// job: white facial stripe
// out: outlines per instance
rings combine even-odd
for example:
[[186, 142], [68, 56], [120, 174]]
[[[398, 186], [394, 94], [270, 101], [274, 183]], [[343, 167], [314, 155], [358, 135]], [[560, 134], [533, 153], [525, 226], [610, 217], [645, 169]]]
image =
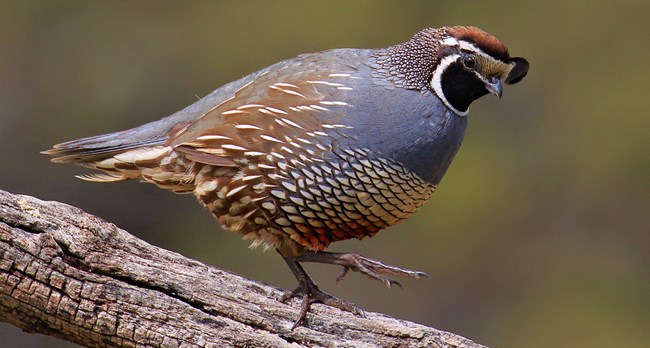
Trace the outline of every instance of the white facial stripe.
[[448, 66], [459, 58], [461, 56], [457, 54], [453, 54], [443, 58], [439, 63], [434, 73], [432, 78], [431, 85], [434, 90], [436, 94], [442, 102], [454, 112], [460, 116], [465, 116], [469, 113], [469, 109], [463, 112], [462, 112], [453, 107], [448, 101], [445, 96], [442, 89], [441, 82], [441, 78], [443, 73]]
[[452, 37], [448, 37], [442, 41], [442, 45], [449, 46], [459, 46], [458, 40]]
[[461, 41], [463, 40], [459, 41], [461, 50], [462, 49], [467, 50], [486, 56], [488, 56], [485, 52], [473, 44], [466, 41]]
[[458, 40], [452, 37], [449, 37], [442, 41], [442, 45], [453, 47], [458, 47], [461, 49], [470, 51], [491, 59], [494, 60], [494, 58], [490, 56], [483, 51], [472, 43], [462, 40]]

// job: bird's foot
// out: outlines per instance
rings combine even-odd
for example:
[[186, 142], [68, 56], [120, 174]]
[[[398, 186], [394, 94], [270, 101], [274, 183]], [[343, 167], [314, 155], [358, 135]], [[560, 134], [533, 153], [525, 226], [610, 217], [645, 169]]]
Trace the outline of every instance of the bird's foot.
[[336, 278], [338, 284], [350, 270], [358, 272], [383, 283], [389, 288], [394, 285], [401, 286], [399, 282], [388, 276], [399, 276], [417, 279], [429, 277], [426, 273], [419, 271], [411, 270], [386, 264], [380, 261], [374, 260], [355, 253], [334, 253], [320, 251], [322, 252], [306, 253], [296, 259], [301, 262], [315, 262], [333, 264], [339, 265], [343, 267], [343, 272]]
[[303, 297], [298, 318], [291, 328], [291, 331], [301, 324], [305, 322], [307, 313], [312, 303], [320, 303], [359, 315], [364, 316], [364, 312], [358, 307], [350, 302], [337, 298], [319, 289], [317, 285], [311, 281], [306, 282], [302, 282], [298, 287], [291, 291], [286, 292], [281, 298], [280, 301], [284, 303], [288, 302], [292, 297]]

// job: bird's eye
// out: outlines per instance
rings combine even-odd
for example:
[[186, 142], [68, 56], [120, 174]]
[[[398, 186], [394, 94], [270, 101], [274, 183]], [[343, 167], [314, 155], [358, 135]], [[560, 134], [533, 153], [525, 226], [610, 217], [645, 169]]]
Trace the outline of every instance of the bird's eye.
[[473, 69], [474, 68], [476, 63], [473, 57], [469, 56], [467, 56], [463, 58], [462, 62], [465, 67], [469, 69]]

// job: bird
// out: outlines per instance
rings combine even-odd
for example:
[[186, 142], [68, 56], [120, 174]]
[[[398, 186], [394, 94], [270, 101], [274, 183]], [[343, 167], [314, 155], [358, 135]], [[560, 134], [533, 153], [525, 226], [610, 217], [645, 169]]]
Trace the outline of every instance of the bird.
[[362, 315], [363, 311], [356, 305], [322, 291], [302, 267], [301, 263], [314, 262], [342, 266], [338, 282], [350, 271], [359, 272], [390, 287], [399, 284], [395, 277], [424, 278], [426, 273], [390, 265], [358, 254], [325, 251], [332, 242], [369, 237], [411, 216], [432, 196], [460, 147], [465, 133], [470, 103], [489, 93], [502, 98], [503, 84], [516, 84], [526, 76], [530, 65], [524, 57], [511, 57], [505, 44], [494, 36], [472, 25], [422, 29], [406, 41], [386, 48], [364, 49], [344, 48], [300, 55], [277, 63], [227, 84], [172, 115], [131, 129], [59, 143], [42, 153], [53, 156], [52, 162], [76, 164], [96, 171], [76, 176], [90, 182], [112, 182], [137, 179], [177, 193], [193, 194], [224, 229], [233, 231], [252, 241], [252, 245], [277, 250], [299, 284], [279, 299], [286, 303], [295, 296], [300, 299], [300, 310], [293, 328], [305, 322], [312, 303], [319, 303]]

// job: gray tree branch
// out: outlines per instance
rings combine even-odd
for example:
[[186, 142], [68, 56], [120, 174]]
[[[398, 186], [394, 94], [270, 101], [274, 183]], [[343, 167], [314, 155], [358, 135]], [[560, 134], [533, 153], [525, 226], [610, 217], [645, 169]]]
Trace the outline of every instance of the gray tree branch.
[[0, 319], [26, 331], [50, 335], [90, 347], [406, 347], [485, 347], [457, 335], [371, 312], [364, 318], [332, 308], [315, 305], [308, 316], [308, 327], [291, 328], [299, 307], [298, 299], [285, 304], [278, 301], [281, 290], [207, 265], [151, 245], [108, 223], [77, 208], [57, 202], [45, 202], [29, 196], [11, 194], [0, 190]]

